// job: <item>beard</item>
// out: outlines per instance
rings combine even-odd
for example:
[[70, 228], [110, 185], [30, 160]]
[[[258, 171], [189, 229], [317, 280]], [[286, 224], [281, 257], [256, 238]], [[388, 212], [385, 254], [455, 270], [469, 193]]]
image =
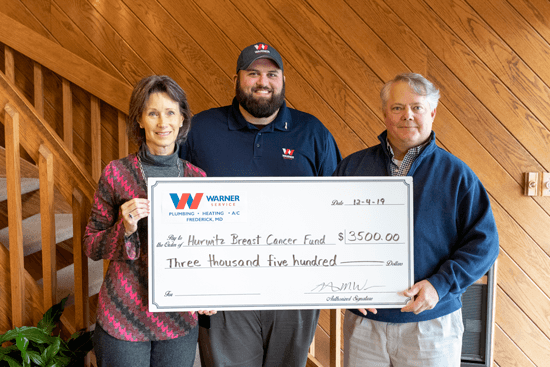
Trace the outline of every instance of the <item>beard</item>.
[[[265, 118], [271, 116], [278, 111], [278, 110], [283, 104], [285, 96], [285, 84], [284, 82], [280, 93], [276, 94], [272, 89], [267, 87], [263, 88], [252, 88], [250, 93], [245, 92], [241, 87], [240, 80], [237, 78], [236, 87], [236, 98], [238, 102], [248, 113], [257, 118]], [[254, 98], [253, 93], [257, 90], [261, 90], [263, 89], [270, 90], [272, 93], [271, 98], [267, 99], [262, 98], [258, 99]]]

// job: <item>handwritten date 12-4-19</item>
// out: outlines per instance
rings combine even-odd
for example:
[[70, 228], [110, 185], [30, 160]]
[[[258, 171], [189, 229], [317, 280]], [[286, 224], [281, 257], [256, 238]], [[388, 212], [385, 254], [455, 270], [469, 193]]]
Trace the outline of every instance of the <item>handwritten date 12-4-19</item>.
[[385, 201], [384, 197], [379, 199], [371, 200], [372, 199], [367, 199], [363, 200], [359, 199], [354, 199], [353, 201], [353, 205], [384, 205]]

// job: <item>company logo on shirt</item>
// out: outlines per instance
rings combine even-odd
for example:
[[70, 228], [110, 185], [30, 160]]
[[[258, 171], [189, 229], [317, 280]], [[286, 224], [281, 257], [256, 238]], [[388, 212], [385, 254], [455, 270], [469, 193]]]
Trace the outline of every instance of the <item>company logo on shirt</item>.
[[197, 209], [203, 196], [203, 193], [197, 193], [194, 198], [191, 194], [187, 193], [182, 194], [179, 196], [175, 193], [170, 193], [170, 196], [174, 205], [175, 209], [180, 210], [184, 210], [186, 203], [190, 210]]
[[285, 159], [294, 159], [294, 151], [295, 150], [291, 149], [282, 148], [283, 152], [282, 158], [283, 157]]

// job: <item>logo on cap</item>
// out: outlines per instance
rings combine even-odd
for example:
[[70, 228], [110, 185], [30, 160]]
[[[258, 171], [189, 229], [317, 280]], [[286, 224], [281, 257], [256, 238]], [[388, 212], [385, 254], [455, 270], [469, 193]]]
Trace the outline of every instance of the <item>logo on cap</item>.
[[283, 72], [283, 62], [281, 57], [275, 48], [265, 43], [261, 42], [249, 46], [242, 50], [237, 61], [237, 65], [236, 72], [247, 69], [253, 62], [261, 58], [268, 58], [274, 61]]

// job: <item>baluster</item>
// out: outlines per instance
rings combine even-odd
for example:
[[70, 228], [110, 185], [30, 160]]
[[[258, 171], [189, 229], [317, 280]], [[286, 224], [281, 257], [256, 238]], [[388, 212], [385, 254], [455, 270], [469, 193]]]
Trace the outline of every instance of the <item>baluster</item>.
[[44, 98], [43, 79], [43, 75], [42, 66], [38, 63], [34, 61], [34, 106], [39, 116], [43, 118], [44, 116]]
[[119, 158], [125, 158], [128, 154], [128, 135], [126, 129], [126, 115], [122, 112], [118, 110], [118, 142], [119, 154]]
[[24, 325], [25, 303], [24, 257], [23, 246], [22, 220], [21, 185], [20, 156], [19, 114], [11, 105], [7, 104], [4, 108], [4, 117], [6, 152], [6, 169], [8, 200], [9, 251], [10, 257], [11, 292], [12, 312], [12, 322], [14, 327], [19, 327]]
[[62, 87], [63, 109], [63, 138], [66, 145], [71, 153], [73, 150], [73, 112], [72, 95], [71, 84], [69, 80], [62, 78]]
[[316, 358], [316, 345], [315, 336], [314, 336], [311, 344], [310, 345], [309, 349], [309, 353], [311, 356]]
[[[73, 215], [73, 248], [74, 270], [75, 296], [75, 329], [78, 330], [84, 328], [88, 329], [90, 316], [89, 291], [88, 260], [84, 253], [82, 240], [84, 235], [89, 213], [90, 206], [88, 200], [84, 195], [80, 189], [76, 188], [73, 191], [73, 201], [72, 205]], [[90, 367], [90, 354], [88, 354], [84, 362], [85, 367]]]
[[96, 97], [92, 95], [91, 98], [91, 135], [92, 157], [92, 177], [96, 182], [99, 180], [101, 173], [101, 121], [100, 100]]
[[73, 213], [73, 247], [74, 269], [75, 293], [75, 326], [76, 330], [89, 327], [89, 299], [88, 260], [84, 253], [82, 242], [89, 213], [87, 201], [80, 189], [76, 188], [73, 191], [73, 201], [72, 205]]
[[5, 54], [5, 73], [7, 80], [13, 84], [15, 84], [15, 75], [14, 54], [14, 50], [7, 46], [4, 46], [5, 50], [4, 52]]
[[341, 309], [337, 309], [333, 310], [330, 310], [330, 367], [341, 367], [341, 354], [342, 340], [341, 336], [342, 324], [342, 320]]
[[44, 310], [48, 309], [57, 302], [56, 297], [57, 284], [56, 249], [56, 234], [54, 204], [54, 177], [53, 154], [46, 146], [42, 144], [39, 149], [39, 162], [40, 194], [40, 207], [41, 221], [42, 243], [42, 254], [43, 276]]

